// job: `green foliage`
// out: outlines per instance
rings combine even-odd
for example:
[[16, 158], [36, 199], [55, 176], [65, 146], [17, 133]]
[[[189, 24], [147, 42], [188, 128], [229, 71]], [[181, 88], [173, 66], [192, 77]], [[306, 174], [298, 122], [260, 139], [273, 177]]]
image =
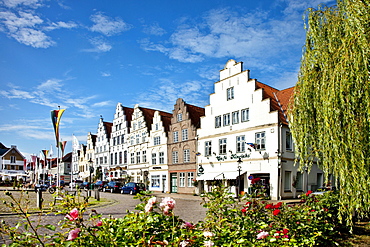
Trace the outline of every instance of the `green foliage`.
[[340, 185], [340, 202], [339, 219], [352, 226], [352, 216], [355, 211], [361, 217], [367, 217], [370, 211], [370, 111], [370, 79], [369, 75], [370, 67], [370, 1], [338, 0], [336, 6], [328, 8], [320, 6], [316, 9], [308, 9], [306, 23], [306, 40], [300, 72], [299, 79], [295, 89], [294, 100], [290, 114], [290, 124], [300, 165], [311, 167], [312, 161], [316, 160], [326, 174], [333, 174], [338, 180], [336, 186]]
[[206, 194], [203, 198], [202, 205], [208, 209], [205, 219], [195, 224], [184, 221], [172, 213], [176, 202], [170, 198], [165, 198], [160, 202], [148, 192], [143, 195], [138, 194], [136, 198], [141, 199], [135, 211], [130, 211], [122, 218], [104, 218], [94, 210], [87, 210], [87, 201], [79, 201], [76, 197], [68, 195], [57, 195], [64, 197], [60, 204], [53, 208], [53, 212], [67, 216], [56, 226], [48, 224], [43, 225], [38, 221], [33, 221], [28, 213], [17, 207], [20, 203], [8, 192], [13, 209], [23, 215], [25, 222], [20, 222], [14, 226], [10, 226], [4, 221], [0, 222], [0, 239], [8, 239], [8, 246], [332, 246], [336, 244], [334, 240], [338, 233], [336, 215], [338, 207], [338, 198], [336, 193], [326, 193], [321, 196], [303, 195], [301, 204], [287, 205], [280, 202], [276, 204], [253, 198], [243, 198], [245, 202], [239, 202], [235, 200], [225, 187], [221, 186]]

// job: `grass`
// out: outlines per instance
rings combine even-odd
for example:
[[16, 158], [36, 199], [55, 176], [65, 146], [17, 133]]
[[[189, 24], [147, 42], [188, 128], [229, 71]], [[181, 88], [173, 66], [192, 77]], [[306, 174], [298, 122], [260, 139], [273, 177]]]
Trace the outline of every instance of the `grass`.
[[[21, 202], [20, 206], [24, 209], [27, 209], [27, 212], [31, 213], [35, 212], [39, 212], [40, 210], [37, 205], [37, 194], [32, 190], [24, 191], [9, 191], [16, 200]], [[10, 206], [11, 199], [6, 195], [6, 191], [0, 191], [0, 214], [5, 214], [14, 213]], [[42, 195], [43, 202], [42, 203], [42, 210], [46, 211], [50, 210], [51, 206], [55, 203], [59, 203], [57, 202], [55, 194], [51, 194], [48, 192], [43, 192]], [[108, 199], [102, 198], [98, 201], [91, 196], [88, 201], [89, 203], [89, 207], [103, 206], [112, 202]], [[76, 196], [76, 200], [80, 201], [85, 200], [84, 194], [86, 194], [82, 192]]]

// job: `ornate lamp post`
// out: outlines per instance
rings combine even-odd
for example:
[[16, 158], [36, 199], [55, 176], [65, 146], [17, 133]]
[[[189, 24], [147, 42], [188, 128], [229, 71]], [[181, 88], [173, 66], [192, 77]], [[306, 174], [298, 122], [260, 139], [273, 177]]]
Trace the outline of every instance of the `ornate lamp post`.
[[239, 158], [237, 162], [238, 163], [237, 170], [239, 172], [237, 186], [237, 197], [240, 202], [240, 195], [239, 197], [240, 191], [240, 181], [241, 165], [243, 162], [239, 156]]

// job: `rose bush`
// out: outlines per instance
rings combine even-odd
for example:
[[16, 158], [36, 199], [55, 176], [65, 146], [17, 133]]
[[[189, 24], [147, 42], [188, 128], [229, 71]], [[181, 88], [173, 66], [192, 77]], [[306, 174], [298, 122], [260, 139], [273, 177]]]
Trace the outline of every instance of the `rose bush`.
[[[64, 195], [61, 203], [51, 211], [65, 216], [58, 226], [46, 225], [42, 226], [39, 222], [32, 222], [26, 209], [19, 207], [19, 202], [15, 200], [5, 203], [24, 216], [25, 222], [16, 226], [9, 226], [3, 220], [0, 224], [1, 239], [7, 239], [8, 246], [171, 246], [330, 246], [335, 245], [335, 237], [338, 232], [339, 224], [336, 219], [338, 204], [338, 199], [335, 193], [326, 193], [321, 196], [314, 196], [310, 193], [303, 194], [300, 203], [288, 205], [281, 202], [273, 203], [254, 198], [247, 198], [242, 202], [237, 202], [225, 187], [216, 187], [213, 191], [204, 195], [202, 203], [208, 210], [204, 220], [196, 223], [186, 222], [174, 215], [173, 210], [176, 206], [176, 201], [169, 197], [161, 199], [151, 196], [149, 192], [135, 196], [141, 201], [137, 206], [135, 211], [130, 211], [122, 218], [103, 218], [94, 210], [87, 210], [88, 206], [87, 201], [83, 200], [79, 201], [74, 196]], [[44, 234], [40, 233], [39, 229], [47, 229], [53, 233]], [[7, 194], [12, 198], [11, 192]]]

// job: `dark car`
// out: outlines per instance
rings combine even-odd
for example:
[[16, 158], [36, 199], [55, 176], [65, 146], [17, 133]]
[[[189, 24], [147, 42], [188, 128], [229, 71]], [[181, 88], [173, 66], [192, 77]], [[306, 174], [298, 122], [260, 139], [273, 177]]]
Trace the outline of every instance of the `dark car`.
[[77, 188], [82, 189], [91, 189], [91, 184], [93, 183], [88, 182], [84, 182]]
[[34, 187], [36, 193], [38, 190], [45, 191], [49, 188], [49, 185], [45, 183], [46, 184], [36, 184]]
[[69, 186], [72, 188], [79, 188], [80, 186], [83, 182], [82, 180], [73, 180], [75, 181], [71, 182]]
[[126, 193], [129, 194], [133, 195], [141, 192], [146, 190], [145, 185], [142, 183], [128, 182], [130, 183], [128, 183], [121, 187], [121, 193], [124, 194]]
[[110, 181], [112, 182], [109, 182], [103, 186], [103, 191], [105, 192], [110, 191], [111, 193], [115, 192], [119, 192], [121, 187], [122, 187], [123, 184], [120, 182], [114, 181]]
[[104, 185], [108, 182], [105, 181], [98, 181], [94, 184], [95, 188], [96, 189], [97, 189], [101, 191], [102, 190], [103, 190]]

